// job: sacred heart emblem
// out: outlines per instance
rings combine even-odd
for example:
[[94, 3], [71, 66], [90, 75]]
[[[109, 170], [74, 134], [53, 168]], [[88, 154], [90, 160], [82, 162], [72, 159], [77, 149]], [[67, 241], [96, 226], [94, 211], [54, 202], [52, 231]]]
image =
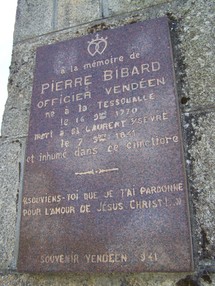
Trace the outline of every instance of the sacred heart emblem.
[[107, 46], [107, 37], [105, 38], [101, 37], [100, 39], [98, 34], [97, 34], [95, 39], [94, 39], [89, 42], [88, 43], [88, 47], [87, 49], [90, 55], [93, 56], [97, 53], [101, 55], [105, 50]]

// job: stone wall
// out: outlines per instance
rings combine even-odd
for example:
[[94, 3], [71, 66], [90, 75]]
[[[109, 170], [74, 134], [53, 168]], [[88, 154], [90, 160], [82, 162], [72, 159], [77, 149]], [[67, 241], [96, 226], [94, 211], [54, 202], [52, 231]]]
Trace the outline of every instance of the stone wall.
[[[17, 10], [12, 61], [8, 88], [9, 94], [3, 119], [2, 130], [2, 135], [0, 139], [0, 210], [0, 285], [29, 285], [108, 286], [128, 286], [155, 285], [168, 286], [172, 285], [181, 286], [192, 286], [215, 285], [215, 160], [215, 140], [214, 55], [214, 0], [208, 0], [138, 0], [60, 0], [19, 0]], [[20, 179], [23, 166], [23, 156], [27, 132], [36, 47], [76, 37], [104, 29], [110, 29], [128, 24], [167, 15], [171, 21], [171, 32], [174, 51], [174, 59], [183, 128], [187, 172], [188, 176], [194, 250], [195, 268], [194, 273], [175, 273], [109, 274], [46, 274], [40, 275], [20, 274], [16, 272], [16, 224], [20, 186]]]

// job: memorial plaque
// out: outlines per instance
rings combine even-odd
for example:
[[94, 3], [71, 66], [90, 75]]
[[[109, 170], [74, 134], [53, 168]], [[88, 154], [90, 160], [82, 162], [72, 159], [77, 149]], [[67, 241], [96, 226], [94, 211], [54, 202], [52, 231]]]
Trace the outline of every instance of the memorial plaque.
[[162, 272], [190, 271], [192, 267], [192, 254], [186, 179], [183, 159], [182, 144], [178, 106], [178, 99], [176, 94], [170, 38], [167, 17], [134, 24], [111, 30], [107, 30], [66, 41], [41, 47], [37, 51], [29, 129], [26, 151], [22, 199], [18, 263], [18, 271], [23, 272]]

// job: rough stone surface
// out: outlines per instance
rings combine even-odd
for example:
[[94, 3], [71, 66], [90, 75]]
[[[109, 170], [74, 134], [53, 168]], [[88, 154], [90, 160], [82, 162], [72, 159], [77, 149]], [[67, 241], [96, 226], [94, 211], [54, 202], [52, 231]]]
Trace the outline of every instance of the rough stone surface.
[[47, 33], [52, 31], [53, 25], [53, 1], [45, 0], [41, 1], [37, 0], [33, 1], [19, 0], [17, 9], [16, 18], [15, 30], [14, 37], [14, 41], [17, 42], [29, 38]]
[[3, 118], [2, 131], [2, 136], [7, 137], [14, 137], [18, 136], [21, 137], [26, 135], [28, 130], [28, 124], [29, 106], [29, 101], [31, 97], [32, 88], [33, 70], [34, 59], [33, 52], [34, 54], [33, 46], [26, 43], [25, 42], [22, 46], [18, 45], [14, 48], [13, 53], [10, 76], [9, 80], [8, 89], [10, 95], [7, 101], [5, 111]]
[[[0, 277], [0, 285], [9, 286], [20, 286], [24, 285], [33, 286], [38, 286], [42, 285], [47, 286], [106, 286], [162, 286], [174, 286], [178, 281], [182, 280], [185, 275], [183, 274], [169, 274], [168, 276], [164, 274], [144, 274], [134, 275], [136, 274], [128, 275], [92, 275], [94, 276], [86, 275], [80, 275], [62, 274], [60, 275], [9, 275]], [[183, 284], [187, 286], [190, 284]]]
[[121, 1], [113, 0], [107, 0], [109, 1], [104, 0], [104, 5], [105, 11], [104, 13], [106, 17], [120, 14], [142, 9], [160, 4], [162, 4], [166, 2], [171, 2], [171, 0], [154, 0], [156, 1], [147, 0], [141, 1], [143, 0], [125, 0]]
[[0, 217], [0, 223], [1, 227], [0, 236], [0, 269], [4, 269], [7, 270], [15, 267], [15, 256], [14, 252], [15, 242], [15, 230], [17, 211], [17, 198], [19, 190], [20, 170], [20, 156], [22, 141], [17, 139], [12, 141], [2, 140], [0, 142], [0, 199], [0, 210], [1, 208]]
[[215, 170], [214, 166], [215, 162], [215, 113], [196, 114], [192, 115], [191, 114], [189, 122], [192, 132], [189, 132], [188, 136], [190, 136], [191, 142], [188, 152], [190, 156], [189, 161], [191, 164], [190, 178], [192, 194], [192, 201], [194, 206], [198, 228], [195, 236], [199, 237], [199, 242], [198, 244], [199, 248], [198, 252], [200, 260], [207, 260], [207, 264], [211, 259], [211, 265], [215, 268], [215, 262], [212, 257], [215, 257], [215, 234], [214, 227], [215, 207], [214, 209], [215, 201]]
[[193, 276], [182, 273], [183, 274], [141, 274], [137, 275], [133, 274], [123, 275], [111, 275], [107, 276], [103, 275], [95, 275], [91, 276], [83, 274], [75, 275], [68, 274], [52, 275], [43, 275], [15, 274], [11, 274], [0, 276], [0, 285], [3, 286], [45, 286], [159, 286], [210, 286], [208, 285], [215, 286], [215, 274], [209, 275], [205, 272], [201, 275], [193, 275]]
[[[9, 96], [4, 117], [0, 147], [2, 159], [0, 165], [1, 172], [0, 199], [0, 206], [2, 211], [0, 217], [1, 228], [0, 237], [0, 272], [10, 271], [14, 270], [14, 256], [16, 205], [16, 197], [19, 186], [19, 179], [20, 141], [27, 133], [28, 119], [32, 86], [32, 81], [36, 47], [95, 32], [102, 29], [111, 28], [147, 19], [168, 15], [172, 21], [171, 28], [174, 45], [178, 92], [184, 114], [184, 125], [186, 157], [186, 164], [191, 193], [191, 203], [195, 261], [196, 261], [196, 272], [191, 274], [170, 274], [108, 275], [31, 275], [9, 274], [0, 276], [0, 285], [26, 285], [30, 286], [36, 285], [101, 286], [152, 286], [156, 285], [167, 286], [215, 286], [215, 268], [214, 263], [215, 249], [214, 245], [215, 237], [214, 209], [215, 197], [215, 183], [214, 179], [215, 151], [214, 79], [214, 50], [214, 1], [210, 0], [156, 1], [102, 1], [103, 6], [99, 8], [90, 6], [93, 1], [89, 2], [88, 11], [72, 11], [69, 7], [68, 18], [59, 20], [57, 27], [56, 18], [61, 12], [63, 18], [66, 14], [63, 3], [69, 5], [69, 1], [58, 1], [58, 14], [56, 9], [52, 12], [56, 5], [57, 1], [28, 1], [20, 0], [19, 5], [15, 35], [15, 41], [26, 40], [14, 46], [9, 87]], [[102, 7], [103, 15], [109, 18], [99, 20], [89, 24], [85, 23], [97, 19], [99, 14]], [[75, 16], [78, 21], [71, 22], [71, 17]], [[57, 29], [63, 29], [54, 33], [45, 34]], [[78, 5], [85, 1], [73, 1]], [[4, 196], [7, 191], [9, 196]], [[6, 140], [6, 136], [12, 138]], [[78, 13], [77, 18], [74, 13]]]
[[186, 106], [187, 108], [196, 109], [201, 109], [204, 107], [215, 106], [215, 84], [214, 86], [215, 78], [214, 66], [215, 58], [214, 48], [215, 46], [215, 37], [214, 24], [215, 20], [214, 7], [214, 1], [207, 1], [207, 5], [204, 1], [187, 1], [183, 8], [184, 10], [180, 20], [181, 24], [180, 40], [181, 42], [180, 48], [182, 52], [184, 59], [186, 78], [185, 83], [184, 94], [187, 100], [185, 98]]
[[80, 1], [74, 0], [67, 0], [63, 1], [58, 1], [57, 8], [56, 24], [55, 25], [57, 29], [62, 29], [73, 26], [93, 21], [100, 18], [101, 17], [101, 13], [100, 0], [78, 0]]

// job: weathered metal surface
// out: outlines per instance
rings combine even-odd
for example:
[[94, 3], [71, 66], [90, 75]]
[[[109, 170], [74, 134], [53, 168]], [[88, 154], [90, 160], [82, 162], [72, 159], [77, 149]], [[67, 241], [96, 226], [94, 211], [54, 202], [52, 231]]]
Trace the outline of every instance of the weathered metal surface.
[[18, 271], [41, 272], [71, 271], [76, 272], [98, 272], [191, 271], [192, 261], [186, 180], [183, 162], [182, 144], [175, 87], [171, 47], [169, 35], [168, 21], [165, 17], [94, 34], [39, 48], [37, 54], [24, 175], [18, 267]]

